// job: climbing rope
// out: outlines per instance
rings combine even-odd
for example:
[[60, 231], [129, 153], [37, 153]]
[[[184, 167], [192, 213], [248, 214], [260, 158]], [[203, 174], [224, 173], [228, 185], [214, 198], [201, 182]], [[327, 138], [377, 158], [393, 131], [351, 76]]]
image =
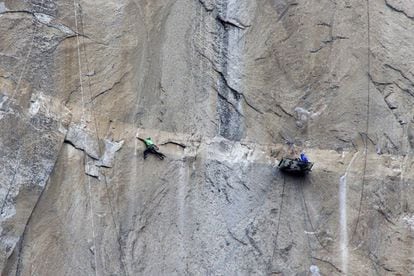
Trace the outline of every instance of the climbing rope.
[[370, 80], [369, 75], [371, 71], [371, 60], [370, 53], [371, 49], [370, 34], [370, 5], [369, 0], [366, 0], [367, 8], [367, 66], [368, 70], [367, 75], [367, 103], [366, 124], [364, 144], [364, 151], [365, 155], [364, 160], [363, 171], [361, 193], [358, 211], [357, 219], [350, 241], [352, 240], [357, 230], [360, 218], [360, 216], [364, 195], [364, 191], [366, 179], [366, 175], [368, 150], [368, 134], [369, 130], [370, 110]]
[[[82, 77], [81, 56], [80, 45], [79, 32], [77, 16], [77, 8], [78, 4], [77, 4], [76, 0], [73, 0], [74, 9], [75, 23], [77, 43], [78, 65], [80, 88], [81, 92], [82, 110], [82, 116], [81, 120], [86, 126], [85, 115], [85, 106], [84, 93]], [[88, 191], [90, 210], [91, 222], [93, 241], [94, 250], [93, 250], [95, 266], [95, 275], [98, 276], [97, 255], [96, 239], [95, 228], [94, 211], [94, 207], [92, 199], [91, 186], [91, 181], [89, 176], [87, 176], [88, 182]], [[86, 166], [88, 160], [87, 152], [87, 147], [86, 134], [84, 137], [84, 147], [85, 145], [84, 154], [84, 160]]]
[[[306, 219], [308, 215], [307, 214], [305, 209], [305, 205], [302, 188], [303, 184], [304, 181], [301, 181], [298, 186], [299, 193], [301, 194], [301, 207], [303, 214], [303, 226], [305, 231], [307, 232], [306, 229], [307, 223]], [[308, 254], [310, 258], [310, 264], [313, 265], [314, 265], [311, 242], [309, 236], [309, 234], [305, 233], [308, 245]]]
[[[309, 212], [306, 201], [303, 191], [303, 185], [305, 184], [305, 180], [302, 180], [297, 186], [297, 190], [301, 197], [301, 207], [303, 215], [303, 220], [304, 228], [305, 232], [308, 224], [309, 224], [311, 228], [311, 232], [313, 233], [321, 248], [325, 250], [329, 253], [329, 251], [322, 243], [317, 235], [309, 214]], [[274, 244], [273, 253], [273, 259], [276, 253], [277, 247], [277, 240], [279, 233], [280, 224], [282, 213], [284, 201], [285, 193], [286, 181], [286, 177], [287, 176], [283, 175], [283, 183], [281, 200], [279, 209], [279, 213], [277, 227]], [[311, 265], [314, 265], [314, 257], [312, 254], [312, 250], [311, 241], [308, 233], [305, 233], [307, 242], [308, 244], [308, 253]]]
[[[20, 87], [21, 82], [26, 72], [28, 60], [30, 59], [31, 54], [34, 47], [35, 34], [38, 32], [38, 25], [34, 23], [36, 23], [36, 19], [34, 18], [33, 17], [32, 26], [34, 25], [33, 31], [29, 48], [27, 54], [23, 63], [23, 67], [20, 74], [14, 90], [10, 98], [10, 102], [13, 100], [16, 94]], [[40, 4], [42, 7], [44, 0], [42, 0], [41, 4]]]
[[311, 232], [315, 234], [314, 235], [315, 237], [322, 249], [326, 250], [329, 254], [331, 252], [324, 246], [319, 238], [315, 229], [313, 225], [312, 221], [310, 217], [309, 212], [306, 201], [303, 191], [303, 185], [304, 185], [306, 180], [304, 179], [300, 186], [300, 193], [302, 198], [304, 210], [304, 214], [305, 214], [311, 228]]
[[279, 214], [278, 219], [277, 230], [275, 240], [275, 249], [277, 246], [277, 241], [279, 233], [280, 223], [281, 218], [282, 214], [284, 199], [285, 195], [285, 191], [286, 181], [285, 176], [283, 176], [283, 185], [282, 190], [281, 201], [279, 209]]
[[[29, 60], [34, 46], [34, 43], [35, 35], [38, 31], [38, 25], [35, 24], [36, 22], [35, 18], [33, 18], [32, 23], [33, 30], [30, 44], [29, 49], [27, 53], [18, 79], [16, 83], [16, 86], [11, 95], [9, 101], [12, 102], [14, 98], [20, 87], [21, 81], [23, 78], [26, 72], [28, 60]], [[4, 209], [5, 206], [9, 196], [12, 186], [14, 183], [15, 179], [20, 167], [20, 155], [22, 147], [23, 142], [20, 142], [18, 148], [17, 154], [16, 155], [17, 161], [18, 161], [16, 166], [15, 166], [12, 178], [7, 187], [7, 191], [2, 204], [0, 211], [0, 215], [3, 215]], [[40, 3], [40, 7], [41, 5], [42, 7], [44, 0]], [[21, 141], [23, 141], [23, 137], [21, 137]]]
[[271, 272], [271, 263], [274, 259], [275, 254], [276, 256], [276, 251], [279, 250], [278, 245], [278, 238], [280, 226], [280, 223], [282, 215], [283, 206], [285, 194], [285, 190], [286, 182], [284, 174], [283, 176], [283, 185], [282, 190], [281, 201], [279, 206], [278, 219], [277, 223], [276, 232], [273, 244], [273, 247], [272, 258], [269, 265], [269, 272]]
[[[105, 186], [106, 192], [111, 213], [112, 221], [114, 226], [117, 233], [117, 241], [121, 257], [121, 268], [126, 276], [127, 275], [126, 266], [124, 262], [123, 254], [123, 248], [121, 243], [120, 230], [116, 222], [114, 214], [114, 210], [112, 201], [109, 190], [110, 191], [107, 178], [104, 172], [102, 173]], [[97, 141], [98, 146], [99, 156], [103, 156], [103, 152], [99, 142], [101, 139], [99, 135], [99, 129], [94, 108], [94, 103], [92, 99], [92, 87], [91, 82], [89, 77], [88, 80], [89, 98], [89, 102], [91, 105], [90, 112], [93, 118], [95, 131], [94, 131]], [[85, 57], [86, 65], [88, 73], [89, 71], [89, 62], [86, 49], [85, 42], [83, 41], [82, 46], [83, 44], [83, 50]], [[82, 11], [80, 11], [80, 24], [83, 33], [84, 27]], [[84, 36], [82, 38], [84, 41]]]

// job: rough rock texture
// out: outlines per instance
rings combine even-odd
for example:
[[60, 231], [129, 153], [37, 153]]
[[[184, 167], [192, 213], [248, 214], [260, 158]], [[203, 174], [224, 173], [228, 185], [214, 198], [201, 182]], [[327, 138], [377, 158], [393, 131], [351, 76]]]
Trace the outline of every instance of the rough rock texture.
[[[413, 148], [414, 144], [414, 7], [409, 0], [131, 0], [7, 0], [0, 2], [0, 177], [0, 267], [3, 275], [408, 275], [414, 270]], [[303, 179], [282, 175], [274, 166], [289, 152], [291, 143], [299, 150], [305, 150], [315, 165], [312, 173]], [[167, 156], [163, 162], [151, 155], [144, 163], [142, 155], [145, 146], [137, 139], [151, 136]]]

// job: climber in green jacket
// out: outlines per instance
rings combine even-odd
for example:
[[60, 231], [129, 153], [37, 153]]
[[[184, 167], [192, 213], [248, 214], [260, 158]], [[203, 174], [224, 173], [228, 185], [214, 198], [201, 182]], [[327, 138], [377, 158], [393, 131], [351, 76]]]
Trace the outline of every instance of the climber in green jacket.
[[146, 147], [145, 151], [144, 152], [144, 159], [146, 159], [148, 154], [151, 153], [155, 155], [160, 159], [163, 160], [166, 156], [158, 151], [159, 149], [154, 143], [151, 138], [151, 137], [144, 139], [138, 137], [138, 139], [145, 143]]

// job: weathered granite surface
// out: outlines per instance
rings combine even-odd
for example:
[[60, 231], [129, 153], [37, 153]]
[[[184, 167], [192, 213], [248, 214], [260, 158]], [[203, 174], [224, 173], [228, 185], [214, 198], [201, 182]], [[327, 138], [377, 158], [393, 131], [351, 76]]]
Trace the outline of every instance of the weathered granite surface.
[[[408, 275], [414, 270], [413, 148], [414, 144], [414, 7], [409, 0], [116, 0], [0, 0], [0, 268], [3, 275]], [[304, 150], [315, 164], [313, 172], [304, 179], [281, 174], [275, 167], [280, 159], [291, 152], [290, 144], [294, 144], [297, 151]], [[137, 138], [151, 137], [168, 157], [163, 162], [153, 157], [143, 160], [144, 145]]]

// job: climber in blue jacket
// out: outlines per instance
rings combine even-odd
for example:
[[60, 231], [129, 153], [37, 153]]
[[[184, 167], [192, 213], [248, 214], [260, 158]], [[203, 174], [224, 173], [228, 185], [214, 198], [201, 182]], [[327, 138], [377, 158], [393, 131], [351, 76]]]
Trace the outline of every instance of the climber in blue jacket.
[[309, 161], [306, 155], [304, 155], [306, 154], [302, 152], [300, 155], [300, 160], [306, 164], [309, 162]]

